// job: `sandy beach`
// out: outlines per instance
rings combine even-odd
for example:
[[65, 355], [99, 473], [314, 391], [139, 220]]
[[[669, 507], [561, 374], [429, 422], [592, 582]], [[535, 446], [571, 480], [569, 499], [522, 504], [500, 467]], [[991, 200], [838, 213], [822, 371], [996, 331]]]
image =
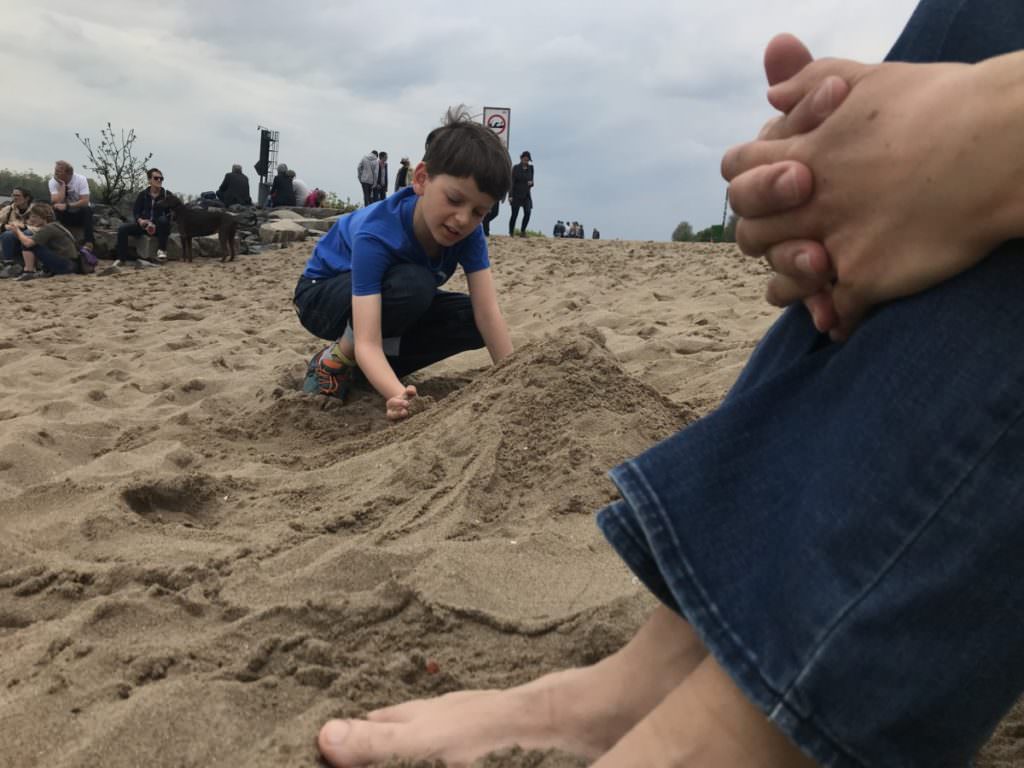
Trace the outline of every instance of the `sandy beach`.
[[[0, 766], [62, 768], [317, 766], [314, 734], [325, 719], [450, 690], [514, 685], [556, 668], [590, 663], [623, 645], [652, 609], [653, 600], [607, 546], [593, 522], [594, 513], [617, 495], [605, 471], [702, 415], [721, 399], [778, 311], [761, 301], [766, 269], [728, 245], [496, 238], [491, 241], [496, 283], [518, 353], [494, 368], [484, 350], [462, 355], [412, 377], [431, 406], [399, 425], [388, 424], [380, 397], [363, 389], [343, 408], [297, 392], [306, 361], [320, 344], [298, 325], [289, 299], [311, 245], [296, 245], [223, 264], [208, 259], [110, 275], [0, 284]], [[1024, 714], [1018, 706], [996, 733], [978, 764], [984, 768], [1024, 765]], [[487, 759], [487, 765], [581, 766], [564, 754], [505, 754]]]

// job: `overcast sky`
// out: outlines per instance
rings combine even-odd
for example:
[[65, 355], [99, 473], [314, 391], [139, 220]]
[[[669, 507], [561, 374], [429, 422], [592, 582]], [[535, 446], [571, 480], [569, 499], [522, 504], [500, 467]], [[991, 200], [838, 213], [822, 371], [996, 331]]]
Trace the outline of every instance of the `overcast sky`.
[[[419, 160], [424, 137], [451, 104], [465, 103], [476, 114], [485, 106], [510, 107], [510, 152], [531, 151], [536, 167], [532, 227], [549, 233], [557, 218], [578, 220], [612, 238], [667, 240], [682, 219], [699, 229], [722, 220], [725, 186], [717, 171], [724, 148], [752, 137], [769, 114], [761, 66], [763, 47], [774, 33], [788, 30], [803, 38], [814, 53], [876, 61], [883, 58], [916, 4], [915, 0], [704, 0], [632, 0], [626, 3], [433, 0], [291, 3], [257, 1], [145, 3], [110, 0], [95, 4], [60, 0], [44, 3], [12, 3], [5, 7], [0, 67], [19, 83], [20, 95], [1, 111], [0, 167], [49, 173], [56, 158], [67, 159], [80, 169], [87, 158], [74, 133], [96, 137], [104, 123], [137, 130], [139, 148], [163, 170], [168, 189], [193, 194], [216, 187], [233, 162], [242, 163], [254, 186], [259, 124], [280, 130], [280, 156], [306, 182], [361, 201], [355, 165], [370, 148], [389, 151], [393, 176], [402, 155]], [[494, 226], [504, 232], [509, 212], [506, 204]]]

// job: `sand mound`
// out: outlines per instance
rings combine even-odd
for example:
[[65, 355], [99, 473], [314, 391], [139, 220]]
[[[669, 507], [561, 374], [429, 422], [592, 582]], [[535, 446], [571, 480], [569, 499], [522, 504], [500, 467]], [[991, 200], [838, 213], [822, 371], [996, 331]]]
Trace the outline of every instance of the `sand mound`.
[[[100, 479], [119, 447], [93, 458], [75, 449], [62, 476], [32, 484], [0, 504], [0, 516], [19, 525], [18, 547], [6, 545], [0, 582], [7, 608], [0, 616], [8, 704], [0, 708], [5, 733], [20, 734], [3, 748], [12, 764], [29, 764], [59, 731], [72, 746], [54, 764], [120, 766], [233, 762], [273, 766], [310, 753], [309, 737], [322, 717], [463, 686], [501, 685], [529, 677], [537, 669], [596, 660], [625, 641], [647, 607], [636, 585], [596, 533], [591, 514], [616, 495], [604, 474], [609, 467], [681, 426], [691, 415], [625, 373], [601, 344], [599, 333], [587, 329], [529, 344], [502, 365], [484, 372], [404, 424], [380, 428], [345, 409], [323, 412], [317, 399], [272, 392], [242, 405], [218, 395], [153, 428], [147, 445], [164, 444], [167, 458], [159, 472], [126, 472]], [[235, 472], [204, 472], [204, 462], [222, 457], [228, 446], [239, 458]], [[33, 441], [58, 445], [99, 426], [79, 424]], [[162, 734], [187, 733], [191, 742], [169, 763]], [[440, 673], [426, 672], [426, 656], [439, 661]]]

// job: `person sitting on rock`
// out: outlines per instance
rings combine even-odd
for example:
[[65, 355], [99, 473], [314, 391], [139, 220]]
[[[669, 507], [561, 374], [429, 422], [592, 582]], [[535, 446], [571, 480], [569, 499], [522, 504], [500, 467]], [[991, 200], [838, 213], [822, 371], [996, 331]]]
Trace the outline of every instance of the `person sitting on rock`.
[[155, 266], [150, 262], [129, 250], [127, 239], [156, 236], [158, 244], [156, 259], [161, 262], [167, 259], [166, 253], [171, 226], [167, 210], [158, 204], [167, 197], [167, 192], [163, 187], [164, 174], [157, 168], [150, 168], [147, 173], [149, 187], [138, 194], [133, 206], [133, 221], [123, 224], [118, 228], [116, 250], [118, 263], [129, 263], [136, 267]]
[[304, 207], [311, 208], [319, 208], [323, 206], [323, 202], [326, 197], [326, 192], [318, 188], [314, 188], [304, 199]]
[[10, 278], [17, 277], [21, 273], [23, 266], [21, 253], [23, 248], [15, 230], [19, 227], [23, 228], [27, 226], [28, 211], [33, 201], [32, 193], [24, 187], [15, 187], [11, 193], [12, 202], [0, 210], [0, 249], [2, 249], [2, 264], [0, 264], [0, 278]]
[[53, 177], [47, 182], [52, 205], [56, 220], [67, 227], [79, 226], [83, 228], [83, 247], [91, 252], [94, 247], [93, 210], [90, 204], [90, 192], [87, 179], [83, 175], [75, 173], [72, 165], [66, 161], [60, 160], [55, 163]]
[[293, 207], [296, 205], [295, 191], [292, 183], [292, 179], [288, 174], [289, 169], [285, 163], [278, 164], [277, 173], [273, 181], [270, 193], [270, 198], [272, 207], [280, 207], [284, 206]]
[[250, 192], [249, 179], [242, 171], [241, 164], [234, 164], [231, 171], [225, 175], [220, 186], [217, 191], [217, 196], [226, 206], [237, 205], [252, 206]]

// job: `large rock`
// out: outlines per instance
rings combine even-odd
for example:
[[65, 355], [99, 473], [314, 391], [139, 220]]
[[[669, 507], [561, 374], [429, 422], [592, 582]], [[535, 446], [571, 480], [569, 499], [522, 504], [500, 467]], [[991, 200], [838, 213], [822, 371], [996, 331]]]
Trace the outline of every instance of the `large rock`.
[[334, 217], [320, 219], [316, 218], [300, 219], [295, 222], [309, 229], [320, 233], [324, 233], [328, 231], [341, 216], [332, 216]]
[[261, 243], [267, 244], [299, 242], [307, 238], [307, 228], [296, 221], [286, 220], [270, 221], [260, 226], [259, 232]]
[[[218, 235], [209, 235], [211, 236], [197, 237], [193, 239], [193, 256], [211, 257], [220, 258], [226, 255], [221, 247]], [[235, 237], [235, 247], [236, 253], [242, 253], [241, 245], [237, 236]]]
[[270, 211], [269, 218], [272, 220], [297, 220], [306, 218], [303, 214], [288, 208], [277, 208]]

